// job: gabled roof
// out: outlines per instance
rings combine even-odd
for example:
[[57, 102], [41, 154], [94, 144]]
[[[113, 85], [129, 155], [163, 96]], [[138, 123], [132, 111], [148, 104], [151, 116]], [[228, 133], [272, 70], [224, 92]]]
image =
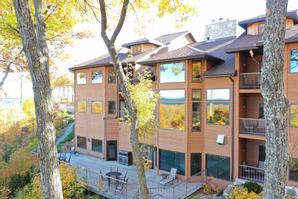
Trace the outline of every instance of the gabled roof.
[[[226, 37], [228, 38], [215, 39], [217, 40], [200, 42], [188, 45], [178, 49], [171, 51], [154, 55], [150, 58], [139, 63], [141, 64], [150, 65], [158, 63], [161, 63], [173, 61], [180, 61], [188, 59], [207, 59], [212, 60], [218, 62], [225, 61], [220, 57], [222, 56], [216, 56], [220, 54], [213, 53], [217, 50], [221, 48], [221, 49], [229, 42], [230, 42], [236, 38], [234, 37]], [[223, 51], [222, 49], [223, 53], [226, 53]]]
[[152, 39], [144, 38], [143, 38], [127, 43], [123, 44], [122, 47], [129, 48], [134, 45], [143, 44], [153, 44], [157, 46], [162, 46], [163, 44], [156, 40]]
[[193, 40], [195, 41], [195, 40], [189, 31], [181, 31], [183, 32], [178, 32], [164, 35], [160, 36], [154, 39], [156, 40], [163, 44], [163, 45], [167, 45], [169, 44], [175, 39], [181, 36], [185, 35], [190, 34]]
[[[258, 22], [260, 22], [265, 21], [266, 17], [266, 15], [264, 14], [262, 15], [256, 16], [252, 18], [241, 21], [238, 23], [242, 28], [247, 29], [247, 27], [251, 24]], [[298, 17], [297, 12], [298, 10], [297, 9], [289, 11], [288, 11], [286, 16], [288, 17], [286, 18], [293, 19], [295, 24], [297, 24], [298, 22]]]
[[[257, 49], [262, 48], [263, 44], [262, 39], [262, 35], [247, 35], [246, 31], [245, 33], [244, 33], [240, 36], [231, 44], [226, 47], [225, 50], [228, 53], [232, 53], [240, 51]], [[289, 43], [298, 42], [298, 25], [296, 25], [286, 30], [285, 41], [285, 43]]]

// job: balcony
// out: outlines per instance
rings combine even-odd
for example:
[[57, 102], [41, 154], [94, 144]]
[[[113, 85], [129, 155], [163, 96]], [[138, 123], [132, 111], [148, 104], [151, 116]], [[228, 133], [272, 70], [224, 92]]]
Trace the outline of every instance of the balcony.
[[261, 136], [265, 136], [265, 127], [266, 127], [265, 123], [265, 119], [258, 119], [244, 118], [240, 118], [240, 132], [241, 134], [245, 134]]
[[264, 182], [264, 176], [265, 172], [264, 169], [256, 167], [245, 165], [240, 165], [239, 176], [239, 178], [251, 181], [262, 183]]
[[260, 87], [260, 81], [261, 73], [257, 72], [253, 73], [240, 73], [240, 88], [243, 89], [259, 89]]

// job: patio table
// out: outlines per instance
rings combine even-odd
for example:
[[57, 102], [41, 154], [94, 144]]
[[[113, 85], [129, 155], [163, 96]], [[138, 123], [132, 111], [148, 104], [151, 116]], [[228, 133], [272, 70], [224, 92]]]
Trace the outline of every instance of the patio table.
[[[122, 173], [117, 171], [112, 171], [107, 173], [106, 172], [106, 176], [117, 179], [122, 175]], [[110, 180], [112, 179], [108, 178], [108, 184], [110, 187]]]

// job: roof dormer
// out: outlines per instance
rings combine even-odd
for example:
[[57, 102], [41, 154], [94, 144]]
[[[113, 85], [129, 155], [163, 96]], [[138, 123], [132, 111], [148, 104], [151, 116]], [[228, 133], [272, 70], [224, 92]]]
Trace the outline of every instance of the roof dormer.
[[[240, 27], [242, 27], [246, 31], [248, 35], [258, 35], [263, 33], [266, 17], [265, 15], [262, 15], [254, 17], [253, 18], [242, 21], [241, 21], [238, 23]], [[289, 11], [287, 12], [286, 27], [287, 29], [292, 27], [298, 23], [298, 19], [297, 10], [292, 10], [294, 11]]]

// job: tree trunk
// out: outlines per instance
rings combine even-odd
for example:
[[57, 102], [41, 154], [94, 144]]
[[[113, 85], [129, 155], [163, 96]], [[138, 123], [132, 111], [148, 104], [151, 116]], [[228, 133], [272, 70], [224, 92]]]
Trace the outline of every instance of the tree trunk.
[[129, 79], [124, 73], [123, 69], [116, 50], [114, 45], [115, 41], [123, 26], [128, 8], [129, 0], [124, 0], [119, 20], [117, 25], [110, 39], [108, 37], [106, 32], [107, 28], [107, 23], [106, 6], [104, 0], [99, 0], [101, 16], [101, 35], [112, 59], [113, 64], [118, 78], [120, 82], [118, 82], [121, 86], [126, 106], [127, 106], [131, 121], [130, 131], [130, 140], [135, 164], [136, 164], [138, 180], [139, 180], [139, 185], [140, 197], [143, 199], [149, 199], [149, 193], [146, 180], [144, 165], [144, 163], [139, 146], [139, 141], [138, 134], [139, 130], [138, 128], [137, 109], [132, 100], [128, 86], [129, 84]]
[[267, 0], [266, 8], [266, 15], [267, 17], [263, 36], [264, 46], [263, 64], [261, 78], [261, 90], [264, 101], [264, 108], [266, 123], [266, 150], [265, 173], [265, 194], [264, 198], [269, 199], [285, 198], [285, 184], [288, 165], [288, 152], [287, 148], [288, 144], [288, 134], [287, 130], [288, 122], [287, 112], [288, 108], [288, 103], [284, 94], [284, 87], [283, 76], [284, 60], [285, 32], [287, 5], [287, 0]]
[[45, 38], [45, 24], [42, 15], [42, 11], [41, 0], [34, 0], [35, 18], [36, 25], [33, 24], [31, 13], [28, 0], [13, 0], [15, 10], [18, 24], [26, 58], [28, 63], [32, 81], [34, 94], [35, 110], [39, 143], [39, 153], [41, 176], [42, 198], [49, 199], [61, 199], [63, 198], [59, 167], [57, 159], [57, 151], [55, 143], [55, 131], [53, 123], [53, 112], [49, 74], [49, 58], [48, 49]]

